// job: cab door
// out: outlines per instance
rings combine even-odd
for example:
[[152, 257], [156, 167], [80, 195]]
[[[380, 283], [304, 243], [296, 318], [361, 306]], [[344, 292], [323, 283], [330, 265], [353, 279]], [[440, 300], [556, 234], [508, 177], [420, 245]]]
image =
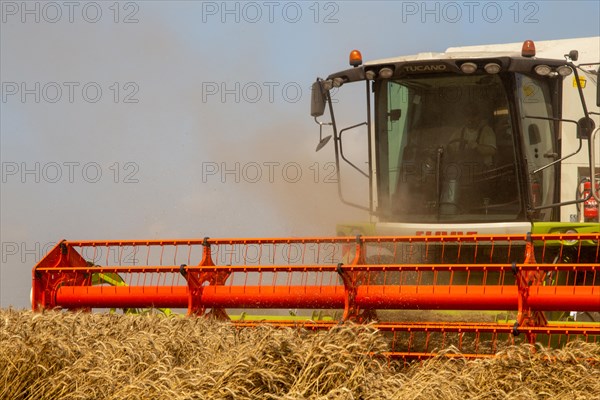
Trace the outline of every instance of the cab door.
[[[558, 160], [559, 154], [557, 147], [556, 122], [550, 119], [555, 117], [552, 105], [550, 87], [548, 79], [536, 78], [522, 74], [516, 74], [517, 90], [517, 105], [519, 109], [522, 137], [522, 146], [529, 176], [529, 206], [533, 208], [548, 206], [556, 202], [557, 185], [556, 180], [560, 173], [560, 163], [549, 165], [554, 161]], [[533, 212], [533, 219], [539, 221], [552, 221], [555, 217], [552, 208], [540, 208]]]

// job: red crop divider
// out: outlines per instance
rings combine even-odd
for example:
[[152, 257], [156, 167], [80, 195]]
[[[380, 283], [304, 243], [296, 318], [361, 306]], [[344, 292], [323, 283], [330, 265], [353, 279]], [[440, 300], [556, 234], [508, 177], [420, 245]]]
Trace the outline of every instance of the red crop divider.
[[350, 320], [360, 322], [371, 319], [373, 315], [371, 310], [363, 310], [362, 315], [360, 307], [356, 304], [356, 300], [358, 288], [368, 276], [368, 272], [359, 271], [355, 271], [354, 267], [358, 265], [363, 265], [366, 263], [364, 245], [361, 235], [356, 235], [355, 256], [348, 269], [343, 269], [343, 264], [338, 262], [337, 271], [344, 284], [344, 310], [342, 320], [346, 321]]
[[[517, 283], [519, 296], [518, 297], [518, 313], [513, 332], [516, 337], [519, 333], [519, 327], [528, 326], [536, 326], [534, 327], [546, 326], [548, 322], [542, 311], [534, 311], [530, 306], [529, 301], [530, 291], [532, 287], [540, 286], [545, 276], [545, 272], [538, 270], [531, 270], [527, 271], [519, 269], [516, 272]], [[529, 234], [526, 244], [524, 264], [536, 264], [533, 242]], [[535, 344], [535, 333], [527, 333], [528, 339], [531, 344]]]
[[[189, 269], [182, 265], [181, 270], [187, 281], [188, 287], [188, 315], [195, 315], [200, 316], [206, 314], [206, 308], [202, 301], [202, 295], [205, 287], [204, 283], [214, 286], [220, 286], [224, 285], [231, 272], [226, 270], [224, 271], [218, 271], [216, 267], [214, 270], [199, 270]], [[202, 243], [203, 249], [202, 258], [199, 264], [202, 267], [208, 267], [215, 266], [212, 258], [211, 245], [208, 237], [205, 237]], [[210, 315], [218, 319], [228, 320], [229, 318], [225, 309], [221, 308], [212, 308]]]
[[[91, 275], [81, 271], [71, 271], [63, 272], [61, 268], [75, 267], [84, 268], [90, 267], [88, 263], [85, 259], [63, 240], [56, 245], [36, 266], [32, 272], [32, 289], [31, 296], [32, 308], [35, 312], [45, 308], [54, 308], [58, 306], [56, 302], [56, 294], [58, 289], [63, 285], [86, 286], [91, 283]], [[42, 273], [35, 268], [47, 268], [51, 271], [55, 272]]]

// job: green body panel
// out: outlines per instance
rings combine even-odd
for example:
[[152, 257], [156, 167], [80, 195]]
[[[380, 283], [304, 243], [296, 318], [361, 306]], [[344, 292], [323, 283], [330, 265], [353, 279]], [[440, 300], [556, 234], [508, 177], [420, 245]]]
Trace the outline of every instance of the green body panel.
[[586, 223], [572, 222], [533, 222], [532, 234], [541, 234], [564, 233], [570, 230], [574, 230], [578, 233], [596, 233], [600, 232], [600, 223], [595, 223], [591, 222]]
[[376, 228], [376, 224], [368, 222], [356, 222], [358, 223], [341, 224], [337, 224], [336, 227], [337, 236], [355, 236], [359, 234], [367, 236], [377, 236]]
[[[569, 231], [574, 231], [580, 234], [591, 234], [600, 232], [600, 223], [589, 223], [567, 222], [533, 222], [532, 234], [555, 234], [566, 233]], [[579, 242], [575, 241], [546, 241], [545, 246], [580, 246]], [[596, 241], [586, 240], [581, 241], [581, 246], [597, 246]]]
[[290, 313], [290, 315], [251, 315], [244, 313], [237, 315], [229, 315], [229, 318], [233, 321], [247, 321], [254, 322], [263, 321], [267, 322], [272, 321], [295, 321], [300, 323], [302, 322], [311, 321], [315, 322], [318, 321], [329, 322], [333, 322], [338, 321], [334, 317], [321, 311], [313, 311], [311, 316], [300, 316]]

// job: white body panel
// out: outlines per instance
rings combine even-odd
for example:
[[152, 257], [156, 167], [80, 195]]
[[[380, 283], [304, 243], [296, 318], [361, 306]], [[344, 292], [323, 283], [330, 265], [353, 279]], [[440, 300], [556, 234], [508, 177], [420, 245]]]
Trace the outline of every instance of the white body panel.
[[487, 223], [441, 224], [437, 225], [431, 224], [399, 223], [377, 223], [377, 230], [378, 234], [385, 235], [415, 236], [437, 236], [479, 234], [483, 235], [490, 234], [525, 234], [531, 231], [531, 224], [527, 222], [512, 222], [510, 223]]

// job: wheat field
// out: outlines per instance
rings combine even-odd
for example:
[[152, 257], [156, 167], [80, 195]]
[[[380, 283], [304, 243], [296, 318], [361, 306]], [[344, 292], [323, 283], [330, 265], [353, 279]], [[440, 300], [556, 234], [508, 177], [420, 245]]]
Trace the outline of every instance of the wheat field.
[[7, 399], [286, 399], [597, 399], [600, 393], [600, 344], [573, 342], [561, 350], [538, 347], [534, 353], [527, 345], [505, 348], [496, 358], [471, 361], [441, 357], [405, 365], [365, 354], [383, 352], [388, 348], [384, 337], [370, 326], [340, 326], [330, 331], [314, 333], [298, 329], [278, 329], [267, 327], [238, 329], [227, 323], [199, 318], [166, 317], [157, 315], [129, 315], [57, 312], [35, 313], [4, 308], [0, 313], [0, 399]]

